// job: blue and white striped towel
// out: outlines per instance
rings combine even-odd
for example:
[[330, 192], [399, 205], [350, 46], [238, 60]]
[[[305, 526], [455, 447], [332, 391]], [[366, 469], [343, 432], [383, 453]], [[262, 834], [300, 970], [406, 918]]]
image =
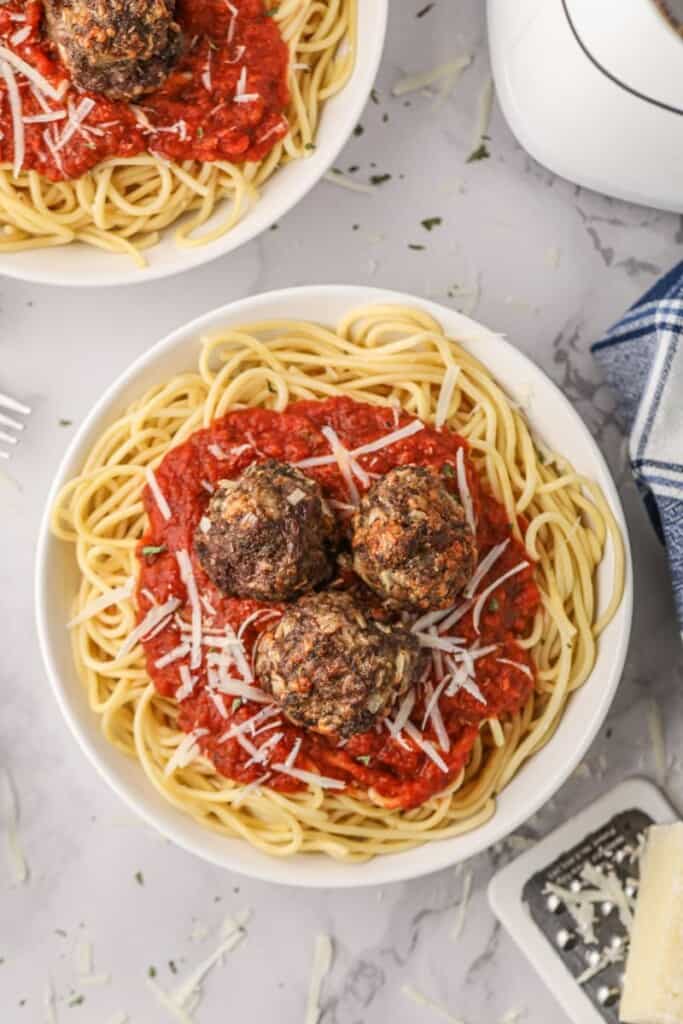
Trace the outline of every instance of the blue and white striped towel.
[[683, 636], [683, 263], [680, 263], [650, 289], [592, 349], [617, 397], [620, 417], [630, 436], [629, 451], [631, 466], [651, 520], [667, 550], [679, 623]]

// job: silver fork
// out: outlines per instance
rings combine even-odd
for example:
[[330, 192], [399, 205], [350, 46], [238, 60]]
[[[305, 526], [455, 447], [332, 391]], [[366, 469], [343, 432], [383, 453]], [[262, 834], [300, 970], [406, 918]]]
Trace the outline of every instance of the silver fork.
[[[29, 407], [6, 395], [0, 393], [0, 444], [17, 445], [18, 437], [7, 431], [11, 430], [19, 432], [24, 431], [24, 423], [19, 420], [4, 413], [3, 409], [25, 416], [30, 415], [31, 411]], [[11, 453], [0, 447], [0, 458], [9, 459]]]

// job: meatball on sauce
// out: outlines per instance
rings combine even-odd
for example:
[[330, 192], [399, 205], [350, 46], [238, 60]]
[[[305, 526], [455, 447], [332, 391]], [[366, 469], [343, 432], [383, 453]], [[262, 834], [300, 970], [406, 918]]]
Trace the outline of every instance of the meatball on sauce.
[[255, 658], [255, 671], [264, 689], [272, 695], [292, 721], [320, 733], [346, 737], [369, 730], [391, 711], [398, 698], [416, 681], [421, 652], [416, 637], [406, 628], [374, 621], [349, 593], [333, 591], [303, 598], [285, 612], [276, 624], [269, 624], [260, 638]]
[[296, 468], [273, 459], [252, 464], [239, 479], [221, 481], [195, 533], [194, 546], [204, 570], [216, 586], [223, 592], [264, 601], [285, 601], [310, 590], [330, 577], [333, 570], [332, 556], [336, 538], [336, 522], [318, 484]]
[[[464, 689], [439, 701], [451, 749], [439, 752], [448, 772], [444, 772], [413, 743], [398, 742], [385, 727], [384, 718], [393, 718], [407, 694], [416, 696], [410, 720], [434, 746], [437, 741], [430, 723], [423, 725], [434, 662], [423, 654], [418, 666], [413, 639], [402, 623], [402, 616], [372, 589], [352, 584], [345, 571], [285, 600], [259, 599], [225, 592], [211, 580], [194, 545], [202, 520], [211, 519], [213, 501], [220, 505], [223, 481], [244, 481], [251, 466], [266, 466], [270, 460], [297, 470], [296, 463], [330, 455], [330, 445], [321, 428], [331, 427], [349, 451], [388, 435], [397, 427], [393, 411], [343, 399], [291, 404], [282, 414], [257, 408], [231, 412], [171, 450], [154, 472], [172, 514], [166, 520], [149, 488], [143, 494], [150, 525], [139, 546], [140, 575], [137, 598], [140, 619], [150, 610], [152, 597], [158, 604], [176, 596], [182, 603], [171, 625], [144, 640], [149, 675], [160, 693], [174, 698], [180, 684], [179, 661], [156, 665], [186, 640], [191, 608], [175, 554], [182, 549], [190, 554], [197, 588], [203, 599], [204, 630], [214, 635], [228, 627], [240, 634], [245, 655], [253, 673], [252, 685], [276, 695], [262, 740], [272, 739], [268, 764], [284, 764], [292, 754], [297, 769], [344, 783], [343, 794], [382, 802], [386, 806], [411, 809], [445, 788], [466, 763], [483, 718], [521, 709], [533, 688], [533, 664], [515, 640], [529, 633], [539, 601], [532, 564], [496, 588], [482, 611], [478, 635], [469, 612], [457, 622], [457, 635], [485, 647], [496, 644], [496, 651], [477, 660], [477, 684], [486, 700], [485, 706]], [[179, 726], [187, 732], [198, 730], [197, 743], [219, 772], [241, 784], [257, 781], [282, 792], [305, 790], [307, 782], [251, 761], [249, 751], [227, 733], [269, 706], [226, 694], [215, 703], [206, 658], [194, 673], [195, 687], [179, 703]], [[397, 467], [428, 467], [457, 500], [456, 459], [465, 442], [454, 433], [425, 427], [420, 432], [362, 458], [363, 469], [381, 479]], [[526, 558], [523, 548], [511, 535], [505, 508], [483, 492], [472, 460], [466, 458], [467, 479], [476, 517], [476, 547], [479, 559], [504, 539], [509, 542], [486, 581], [490, 583]], [[302, 468], [319, 489], [348, 545], [352, 533], [348, 487], [336, 461]], [[329, 682], [337, 674], [337, 700], [330, 700]], [[287, 643], [287, 628], [301, 643]], [[404, 415], [397, 426], [412, 422]], [[326, 660], [329, 677], [321, 670]]]
[[362, 499], [353, 521], [353, 566], [358, 575], [392, 607], [428, 611], [448, 608], [471, 578], [476, 564], [476, 542], [460, 502], [445, 486], [441, 473], [433, 468], [414, 465], [395, 467], [372, 485]]

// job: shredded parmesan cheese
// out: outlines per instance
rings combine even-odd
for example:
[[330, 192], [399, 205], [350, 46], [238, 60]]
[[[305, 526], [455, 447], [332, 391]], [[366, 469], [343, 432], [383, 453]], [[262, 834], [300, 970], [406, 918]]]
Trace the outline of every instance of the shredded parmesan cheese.
[[443, 379], [439, 395], [435, 416], [435, 427], [440, 430], [446, 421], [459, 374], [459, 367], [451, 363], [447, 369]]
[[305, 1018], [305, 1024], [318, 1024], [321, 1014], [320, 999], [323, 982], [330, 969], [332, 963], [333, 949], [329, 936], [321, 934], [316, 937], [313, 964], [311, 974]]
[[202, 658], [201, 652], [202, 636], [202, 613], [198, 590], [190, 556], [186, 550], [182, 549], [175, 552], [182, 580], [186, 588], [191, 610], [191, 649], [190, 668], [195, 669], [200, 666]]
[[448, 767], [429, 740], [425, 739], [412, 722], [407, 721], [404, 726], [404, 731], [413, 741], [427, 756], [431, 760], [439, 767], [442, 772], [448, 773]]
[[279, 772], [290, 776], [310, 785], [317, 785], [324, 789], [344, 789], [346, 784], [341, 780], [336, 779], [300, 769], [289, 767], [284, 763], [272, 765], [273, 769]]
[[476, 570], [471, 579], [464, 590], [464, 595], [468, 598], [473, 597], [480, 583], [509, 545], [509, 538], [493, 547], [478, 565]]
[[70, 629], [90, 618], [107, 608], [131, 597], [135, 588], [135, 581], [134, 577], [130, 577], [123, 585], [117, 588], [113, 588], [87, 604], [80, 612], [67, 623], [67, 628]]
[[199, 738], [208, 734], [208, 730], [204, 728], [200, 728], [194, 730], [183, 738], [164, 768], [164, 774], [167, 778], [178, 768], [185, 767], [198, 757], [200, 752], [197, 742]]
[[324, 180], [337, 185], [353, 192], [368, 194], [373, 194], [376, 190], [375, 186], [355, 181], [351, 178], [336, 170], [331, 170], [324, 175]]
[[167, 501], [161, 490], [155, 475], [151, 467], [147, 467], [145, 473], [147, 482], [153, 497], [164, 519], [168, 522], [171, 518], [171, 511]]
[[527, 567], [529, 563], [525, 561], [518, 564], [497, 579], [482, 592], [477, 599], [474, 607], [473, 618], [474, 629], [479, 633], [480, 618], [486, 601], [495, 590], [499, 586], [504, 582]]
[[398, 80], [392, 88], [392, 95], [398, 97], [424, 90], [437, 83], [445, 83], [445, 93], [451, 89], [459, 76], [471, 63], [472, 58], [468, 55], [463, 55], [453, 61], [438, 65], [431, 69], [414, 75], [410, 75]]
[[5, 770], [2, 774], [4, 796], [2, 800], [2, 818], [4, 818], [8, 859], [15, 883], [25, 883], [28, 878], [28, 865], [21, 844], [19, 834], [19, 811], [16, 791], [8, 770]]
[[473, 533], [476, 534], [476, 520], [475, 520], [473, 503], [467, 479], [464, 457], [464, 449], [460, 446], [457, 451], [456, 462], [457, 479], [461, 502], [462, 502], [468, 524]]
[[[50, 84], [48, 80], [31, 66], [10, 50], [4, 46], [0, 46], [0, 60], [4, 61], [13, 66], [13, 68], [21, 73], [27, 78], [43, 93], [50, 98], [57, 101], [61, 100], [63, 93], [62, 88], [56, 88]], [[68, 82], [63, 83], [68, 86]]]
[[170, 617], [180, 605], [180, 601], [176, 598], [171, 598], [163, 604], [152, 607], [138, 626], [132, 630], [120, 648], [116, 656], [117, 661], [134, 649], [137, 643], [145, 637], [154, 635], [167, 625]]
[[461, 935], [465, 924], [466, 917], [471, 891], [473, 876], [472, 871], [468, 869], [463, 878], [461, 897], [458, 905], [454, 922], [450, 932], [450, 937], [453, 942], [457, 942]]
[[447, 1021], [451, 1024], [465, 1024], [462, 1020], [452, 1015], [445, 1007], [423, 994], [411, 985], [405, 983], [401, 988], [401, 993], [417, 1005], [430, 1009]]

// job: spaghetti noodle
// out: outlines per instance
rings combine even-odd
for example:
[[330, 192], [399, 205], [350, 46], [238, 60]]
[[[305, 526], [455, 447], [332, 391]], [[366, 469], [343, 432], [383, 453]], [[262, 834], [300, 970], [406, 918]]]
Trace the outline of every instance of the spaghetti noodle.
[[[64, 488], [54, 513], [53, 531], [75, 548], [82, 579], [72, 621], [74, 659], [107, 739], [137, 760], [162, 796], [212, 830], [242, 838], [274, 856], [317, 851], [345, 861], [361, 860], [474, 829], [494, 813], [496, 796], [523, 764], [551, 738], [572, 692], [584, 682], [595, 663], [597, 639], [618, 608], [624, 584], [624, 547], [612, 513], [597, 484], [578, 475], [562, 456], [543, 456], [519, 409], [509, 401], [490, 373], [423, 311], [407, 307], [373, 306], [351, 311], [334, 330], [310, 322], [270, 321], [228, 329], [204, 340], [197, 370], [180, 375], [150, 390], [101, 436], [80, 474]], [[379, 742], [369, 738], [368, 755], [353, 736], [345, 749], [320, 753], [313, 743], [303, 763], [317, 772], [293, 769], [306, 738], [290, 743], [284, 763], [270, 764], [266, 751], [286, 742], [287, 723], [274, 726], [254, 680], [245, 667], [241, 682], [224, 691], [238, 696], [236, 716], [224, 706], [226, 731], [244, 739], [245, 757], [229, 778], [208, 718], [194, 715], [192, 668], [183, 675], [189, 688], [176, 695], [148, 665], [174, 670], [175, 659], [191, 664], [196, 641], [194, 605], [206, 622], [204, 640], [211, 648], [220, 632], [214, 593], [204, 594], [179, 550], [185, 527], [176, 512], [208, 465], [215, 478], [239, 472], [227, 459], [261, 460], [260, 437], [272, 439], [261, 424], [279, 415], [332, 423], [358, 485], [366, 474], [418, 456], [452, 468], [452, 483], [477, 524], [481, 561], [460, 602], [447, 616], [422, 616], [413, 626], [434, 658], [435, 674], [418, 685], [425, 690], [393, 711], [385, 741], [410, 752], [415, 777], [443, 780], [412, 801], [401, 788], [395, 800], [363, 773]], [[321, 450], [307, 461], [342, 513], [352, 499], [341, 491], [345, 476]], [[614, 567], [613, 592], [599, 611], [594, 576], [610, 541]], [[179, 561], [181, 584], [159, 587], [144, 565], [146, 557]], [[367, 444], [344, 446], [344, 431], [356, 416], [385, 430]], [[459, 698], [463, 729], [448, 742], [442, 731], [450, 701]], [[455, 656], [456, 686], [437, 685], [439, 665]], [[494, 632], [500, 616], [525, 627], [506, 643]], [[248, 631], [264, 629], [246, 609], [234, 612], [245, 624], [243, 654], [249, 655]], [[186, 465], [188, 481], [175, 492], [169, 469], [175, 462]], [[508, 699], [485, 704], [499, 673]], [[257, 433], [234, 432], [246, 416]], [[183, 596], [194, 617], [181, 619]], [[296, 439], [290, 420], [281, 437]]]
[[[97, 94], [72, 94], [66, 72], [43, 35], [41, 3], [10, 0], [0, 9], [0, 92], [5, 94], [0, 149], [0, 253], [63, 245], [78, 241], [130, 257], [144, 267], [143, 251], [157, 243], [165, 230], [182, 219], [175, 231], [175, 244], [186, 249], [218, 240], [242, 219], [262, 187], [279, 167], [311, 154], [324, 103], [343, 88], [353, 70], [356, 48], [356, 0], [282, 0], [269, 17], [263, 0], [235, 0], [237, 5], [216, 0], [214, 13], [206, 1], [179, 0], [179, 19], [189, 40], [188, 49], [165, 85], [134, 103], [112, 102]], [[26, 26], [16, 34], [17, 18]]]

